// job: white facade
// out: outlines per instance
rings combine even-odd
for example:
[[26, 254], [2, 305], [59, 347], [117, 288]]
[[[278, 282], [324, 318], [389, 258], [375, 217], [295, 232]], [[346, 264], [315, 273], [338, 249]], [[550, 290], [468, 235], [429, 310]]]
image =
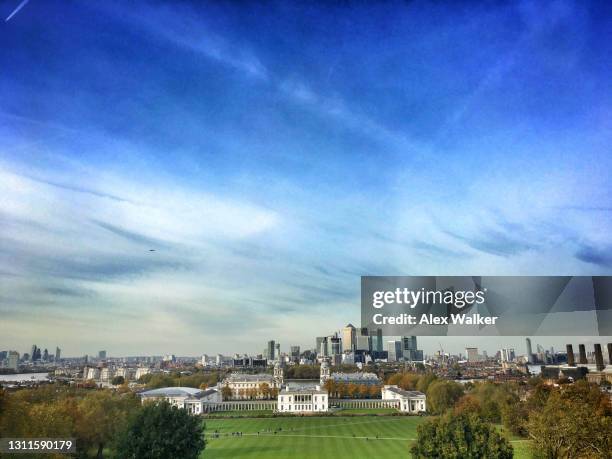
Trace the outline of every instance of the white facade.
[[164, 400], [176, 407], [185, 409], [191, 414], [197, 415], [208, 411], [208, 405], [222, 403], [222, 398], [221, 393], [216, 388], [212, 388], [203, 390], [186, 387], [167, 387], [143, 392], [139, 394], [142, 402]]
[[278, 396], [278, 400], [277, 411], [281, 413], [304, 413], [327, 412], [329, 408], [329, 403], [328, 392], [316, 389], [283, 389]]
[[136, 369], [136, 372], [134, 378], [136, 380], [138, 380], [140, 377], [150, 373], [151, 372], [150, 368], [144, 367], [140, 367]]
[[[268, 388], [280, 390], [283, 382], [283, 368], [277, 364], [274, 370], [274, 376], [269, 374], [247, 374], [233, 373], [221, 382], [221, 387], [230, 387], [233, 399], [242, 400], [253, 398], [251, 393], [260, 390], [263, 384], [267, 384]], [[262, 398], [263, 396], [260, 394], [254, 398]]]
[[400, 400], [399, 408], [401, 412], [412, 413], [420, 413], [426, 411], [426, 396], [424, 393], [416, 391], [408, 391], [400, 389], [397, 385], [384, 385], [381, 392], [382, 400]]

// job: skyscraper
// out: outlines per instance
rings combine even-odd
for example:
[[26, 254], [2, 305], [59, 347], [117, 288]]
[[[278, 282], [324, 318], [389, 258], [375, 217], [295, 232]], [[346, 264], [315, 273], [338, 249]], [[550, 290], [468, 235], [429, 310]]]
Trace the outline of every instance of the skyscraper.
[[400, 360], [403, 358], [402, 345], [402, 341], [396, 340], [391, 340], [393, 341], [388, 341], [387, 346], [388, 355], [387, 360], [390, 362], [395, 362]]
[[55, 361], [58, 362], [61, 358], [61, 349], [58, 347], [56, 347], [55, 356]]
[[317, 337], [316, 340], [316, 352], [319, 356], [324, 357], [330, 356], [329, 355], [328, 341], [327, 337]]
[[384, 350], [383, 340], [382, 329], [380, 329], [380, 328], [376, 330], [376, 343], [377, 344], [373, 345], [375, 351], [380, 352]]
[[472, 347], [468, 347], [470, 348], [466, 348], [466, 350], [467, 358], [468, 362], [475, 362], [480, 361], [480, 357], [478, 353], [478, 348]]
[[31, 346], [31, 351], [30, 355], [31, 361], [35, 361], [36, 360], [37, 350], [38, 349], [36, 344], [35, 344]]
[[268, 360], [275, 360], [275, 342], [274, 340], [270, 340], [269, 342], [268, 340], [267, 350], [267, 354], [266, 356]]
[[526, 338], [526, 347], [528, 363], [533, 364], [534, 362], [533, 354], [532, 350], [532, 346], [530, 338]]
[[349, 323], [346, 327], [343, 328], [342, 333], [342, 339], [344, 351], [353, 351], [355, 348], [356, 329], [353, 325]]
[[335, 335], [330, 337], [329, 340], [331, 344], [331, 354], [333, 355], [337, 355], [341, 354], [342, 350], [342, 346], [340, 337], [338, 337], [336, 333]]
[[291, 358], [294, 362], [298, 362], [300, 358], [300, 346], [291, 346], [290, 348], [291, 354]]
[[42, 355], [42, 359], [45, 363], [46, 362], [49, 360], [49, 356], [48, 349], [45, 348], [43, 353]]
[[98, 359], [106, 359], [106, 351], [104, 350], [102, 350], [98, 352]]

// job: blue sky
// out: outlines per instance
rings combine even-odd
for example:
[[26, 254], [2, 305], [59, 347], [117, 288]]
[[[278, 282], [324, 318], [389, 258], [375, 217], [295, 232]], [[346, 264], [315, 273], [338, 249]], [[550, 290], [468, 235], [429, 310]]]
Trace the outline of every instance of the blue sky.
[[[514, 2], [510, 3], [410, 2], [324, 6], [269, 1], [263, 5], [222, 3], [31, 2], [0, 26], [0, 335], [0, 347], [27, 349], [32, 344], [61, 347], [75, 355], [107, 348], [110, 354], [261, 352], [267, 339], [312, 347], [314, 336], [332, 332], [348, 322], [359, 322], [359, 275], [611, 274], [612, 270], [612, 171], [611, 7], [602, 2]], [[20, 2], [3, 1], [0, 12], [5, 19]]]

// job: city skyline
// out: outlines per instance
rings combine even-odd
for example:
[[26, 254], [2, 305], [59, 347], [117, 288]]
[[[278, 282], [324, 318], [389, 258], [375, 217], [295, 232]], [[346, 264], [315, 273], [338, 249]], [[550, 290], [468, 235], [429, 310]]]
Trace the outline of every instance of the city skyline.
[[[486, 351], [490, 358], [503, 349], [513, 349], [517, 355], [527, 355], [525, 337], [519, 337], [505, 336], [495, 344], [491, 344], [490, 337], [471, 337], [417, 336], [418, 342], [418, 348], [423, 350], [425, 354], [431, 357], [439, 350], [441, 344], [445, 354], [456, 355], [466, 355], [466, 348], [472, 347], [477, 348], [479, 353]], [[584, 344], [591, 352], [594, 344], [611, 342], [612, 337], [598, 336], [579, 337], [581, 336], [560, 337], [532, 336], [531, 339], [533, 351], [539, 346], [547, 350], [553, 347], [556, 352], [564, 353], [567, 344]], [[259, 350], [233, 350], [209, 351], [205, 350], [181, 353], [170, 349], [165, 349], [158, 352], [147, 352], [127, 353], [105, 349], [106, 354], [111, 358], [175, 355], [179, 357], [198, 357], [205, 354], [211, 356], [219, 354], [226, 356], [239, 355], [265, 355], [263, 351], [264, 342]], [[79, 352], [64, 349], [61, 345], [49, 345], [48, 349], [57, 348], [61, 350], [62, 358], [79, 358], [86, 355], [93, 358], [97, 358], [100, 350], [86, 350]], [[274, 340], [276, 344], [281, 344], [281, 353], [291, 356], [291, 346], [299, 346], [302, 352], [316, 349], [314, 342], [310, 344], [288, 343], [280, 343]], [[33, 344], [23, 349], [7, 346], [2, 347], [0, 342], [0, 351], [17, 350], [22, 357], [24, 351], [28, 352]], [[383, 340], [383, 347], [386, 352], [387, 342], [395, 337], [385, 336]], [[334, 332], [330, 334], [324, 334], [319, 336], [332, 336]], [[42, 345], [43, 349], [47, 345]]]
[[[309, 348], [323, 331], [320, 324], [359, 324], [360, 275], [611, 275], [612, 271], [612, 189], [610, 64], [602, 56], [610, 56], [610, 4], [562, 1], [548, 5], [544, 16], [538, 2], [467, 5], [452, 2], [339, 6], [195, 3], [165, 5], [99, 1], [66, 3], [30, 2], [0, 26], [2, 43], [0, 127], [0, 347], [28, 349], [34, 341], [60, 347], [66, 355], [104, 350], [131, 355], [148, 350], [188, 355], [209, 350], [260, 353], [268, 340]], [[443, 342], [492, 349], [512, 346], [511, 338], [455, 338]], [[0, 6], [4, 18], [17, 6], [9, 2]], [[440, 338], [422, 338], [432, 353]]]

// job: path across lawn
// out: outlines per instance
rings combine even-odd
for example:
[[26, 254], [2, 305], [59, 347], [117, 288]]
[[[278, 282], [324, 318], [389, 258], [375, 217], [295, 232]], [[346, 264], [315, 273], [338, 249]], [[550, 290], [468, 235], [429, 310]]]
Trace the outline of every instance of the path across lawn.
[[[427, 419], [423, 417], [364, 417], [295, 417], [232, 419], [206, 419], [207, 447], [201, 459], [265, 459], [280, 458], [303, 459], [345, 458], [358, 459], [410, 457], [409, 452], [410, 445], [417, 439], [416, 428]], [[529, 459], [528, 442], [521, 440], [511, 440], [515, 450], [515, 458]], [[217, 431], [218, 438], [212, 438]]]

